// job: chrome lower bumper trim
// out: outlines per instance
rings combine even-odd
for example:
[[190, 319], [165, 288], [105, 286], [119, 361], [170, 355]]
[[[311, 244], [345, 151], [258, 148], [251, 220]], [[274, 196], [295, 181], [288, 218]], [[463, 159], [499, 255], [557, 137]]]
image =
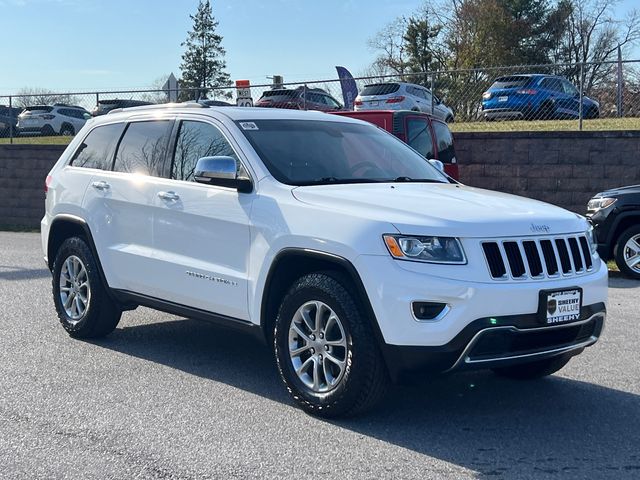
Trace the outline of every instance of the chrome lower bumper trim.
[[486, 328], [478, 332], [467, 345], [457, 360], [447, 372], [457, 369], [464, 365], [480, 365], [490, 363], [497, 363], [503, 361], [510, 361], [520, 359], [533, 359], [559, 355], [584, 348], [594, 344], [598, 340], [598, 336], [593, 335], [587, 339], [578, 343], [536, 352], [480, 359], [474, 360], [469, 357], [469, 353], [477, 343], [483, 334], [500, 330], [516, 332], [535, 332], [546, 331], [577, 326], [585, 324], [601, 316], [604, 323], [606, 316], [605, 312], [599, 312], [584, 320], [560, 325], [522, 329], [513, 326], [493, 327]]

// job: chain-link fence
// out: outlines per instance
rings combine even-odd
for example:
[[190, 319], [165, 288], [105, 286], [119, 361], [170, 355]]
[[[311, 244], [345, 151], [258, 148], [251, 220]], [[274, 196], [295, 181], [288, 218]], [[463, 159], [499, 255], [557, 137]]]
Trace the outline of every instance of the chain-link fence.
[[272, 84], [231, 86], [209, 89], [144, 90], [0, 96], [0, 138], [0, 142], [32, 142], [34, 138], [49, 137], [51, 142], [65, 143], [65, 137], [75, 135], [91, 116], [106, 114], [113, 109], [171, 102], [204, 101], [213, 106], [242, 105], [309, 110], [333, 111], [342, 109], [371, 110], [407, 109], [427, 112], [448, 122], [453, 131], [541, 130], [640, 130], [640, 60], [596, 63], [535, 65], [466, 69], [415, 73], [405, 72], [388, 75], [355, 78], [355, 85], [358, 93], [353, 106], [344, 107], [343, 90], [344, 80], [334, 79], [293, 83], [285, 83], [277, 76]]

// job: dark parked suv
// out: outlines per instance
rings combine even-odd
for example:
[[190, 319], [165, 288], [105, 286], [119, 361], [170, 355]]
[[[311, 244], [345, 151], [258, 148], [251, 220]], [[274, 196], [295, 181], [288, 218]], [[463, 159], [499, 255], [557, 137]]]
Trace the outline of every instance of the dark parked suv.
[[[575, 119], [579, 117], [580, 111], [580, 97], [578, 89], [566, 79], [558, 76], [537, 74], [503, 76], [497, 78], [488, 90], [482, 95], [482, 110], [485, 120], [506, 119]], [[582, 100], [582, 114], [584, 119], [597, 118], [599, 114], [599, 103], [583, 95]]]
[[319, 88], [313, 88], [299, 87], [295, 89], [277, 89], [265, 91], [255, 104], [258, 107], [265, 107], [306, 110], [333, 111], [341, 110], [343, 107], [339, 102], [325, 91]]
[[111, 99], [107, 100], [100, 100], [96, 106], [91, 113], [93, 117], [98, 116], [106, 114], [115, 109], [124, 108], [143, 106], [152, 105], [151, 102], [137, 100], [123, 99]]
[[605, 260], [615, 259], [616, 264], [622, 273], [632, 278], [640, 279], [640, 185], [616, 188], [599, 193], [589, 201], [587, 216], [594, 227], [600, 256]]

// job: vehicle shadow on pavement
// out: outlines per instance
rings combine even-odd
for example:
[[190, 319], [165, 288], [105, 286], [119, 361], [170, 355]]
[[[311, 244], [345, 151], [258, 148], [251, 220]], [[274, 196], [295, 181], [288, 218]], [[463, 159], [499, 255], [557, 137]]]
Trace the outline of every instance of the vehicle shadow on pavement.
[[14, 266], [0, 265], [0, 280], [16, 281], [25, 280], [30, 280], [51, 277], [51, 272], [47, 269], [28, 269]]
[[[502, 379], [488, 372], [470, 372], [432, 378], [420, 378], [417, 384], [393, 386], [380, 408], [366, 415], [352, 419], [320, 420], [363, 435], [474, 470], [478, 476], [512, 478], [520, 475], [540, 477], [561, 475], [573, 478], [639, 478], [640, 471], [640, 396], [630, 393], [556, 375], [539, 381], [521, 382]], [[171, 367], [203, 378], [221, 382], [288, 405], [292, 405], [278, 376], [270, 349], [251, 337], [195, 320], [186, 319], [119, 328], [106, 339], [93, 343], [102, 347]]]

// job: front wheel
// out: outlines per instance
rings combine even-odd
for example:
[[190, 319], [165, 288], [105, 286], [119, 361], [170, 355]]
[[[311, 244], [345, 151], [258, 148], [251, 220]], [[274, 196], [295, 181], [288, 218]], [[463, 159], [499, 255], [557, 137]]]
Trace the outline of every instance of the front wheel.
[[96, 338], [106, 335], [115, 329], [121, 317], [121, 310], [111, 298], [99, 275], [97, 262], [84, 239], [79, 237], [72, 237], [64, 241], [56, 254], [53, 271], [53, 292], [54, 302], [60, 322], [69, 335], [76, 338]]
[[614, 249], [614, 256], [616, 264], [621, 272], [628, 277], [636, 279], [640, 279], [640, 225], [627, 229], [621, 234], [616, 243]]
[[283, 300], [276, 321], [274, 337], [275, 355], [281, 377], [294, 401], [308, 413], [325, 417], [353, 415], [373, 407], [383, 395], [388, 383], [388, 376], [371, 327], [359, 306], [360, 302], [349, 289], [348, 283], [339, 277], [328, 273], [315, 273], [304, 276], [294, 283]]
[[494, 373], [500, 376], [512, 379], [521, 380], [529, 380], [541, 378], [552, 374], [563, 368], [570, 360], [571, 356], [559, 356], [507, 367], [496, 368], [492, 369]]

